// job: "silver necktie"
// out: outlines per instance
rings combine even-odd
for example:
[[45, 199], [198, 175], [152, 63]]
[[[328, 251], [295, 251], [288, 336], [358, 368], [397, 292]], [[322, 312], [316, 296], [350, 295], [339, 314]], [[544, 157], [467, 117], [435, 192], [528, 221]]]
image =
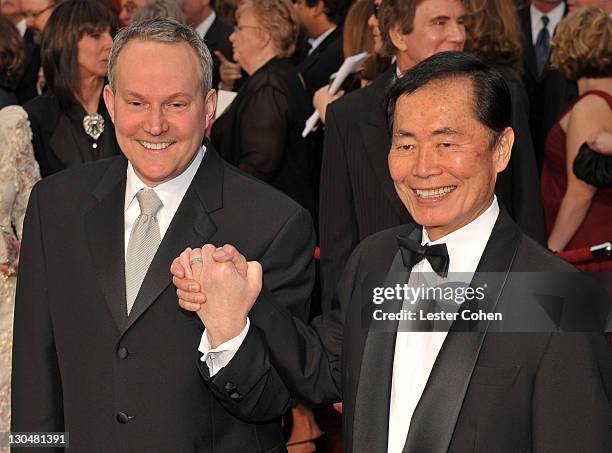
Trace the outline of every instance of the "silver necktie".
[[128, 245], [125, 267], [126, 283], [127, 314], [129, 315], [146, 274], [161, 241], [159, 225], [156, 216], [158, 210], [162, 207], [162, 203], [153, 189], [141, 189], [136, 195], [140, 208], [141, 212], [134, 223], [132, 228]]

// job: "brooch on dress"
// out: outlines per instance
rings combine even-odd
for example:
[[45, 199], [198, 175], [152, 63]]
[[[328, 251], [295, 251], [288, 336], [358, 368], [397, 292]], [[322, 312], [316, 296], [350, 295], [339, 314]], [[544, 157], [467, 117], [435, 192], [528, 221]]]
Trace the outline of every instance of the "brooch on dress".
[[104, 118], [98, 113], [93, 114], [87, 114], [83, 119], [83, 126], [86, 133], [96, 141], [104, 131]]

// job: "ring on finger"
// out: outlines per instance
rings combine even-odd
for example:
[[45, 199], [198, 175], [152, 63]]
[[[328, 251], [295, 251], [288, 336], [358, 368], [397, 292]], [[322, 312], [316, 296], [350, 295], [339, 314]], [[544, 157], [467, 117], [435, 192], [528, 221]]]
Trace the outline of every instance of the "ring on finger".
[[195, 257], [190, 260], [190, 264], [202, 263], [203, 261], [204, 260], [200, 257]]

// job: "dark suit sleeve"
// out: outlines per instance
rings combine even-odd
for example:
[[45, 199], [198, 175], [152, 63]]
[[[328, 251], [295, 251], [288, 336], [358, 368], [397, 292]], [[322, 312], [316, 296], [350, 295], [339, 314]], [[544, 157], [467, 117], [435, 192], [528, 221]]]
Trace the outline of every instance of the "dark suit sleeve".
[[529, 123], [529, 102], [524, 88], [520, 82], [517, 80], [508, 82], [512, 95], [512, 125], [515, 132], [515, 141], [510, 164], [512, 168], [512, 200], [513, 206], [510, 207], [516, 222], [520, 225], [523, 232], [543, 245], [547, 242], [543, 210], [540, 195], [539, 178]]
[[53, 332], [52, 320], [46, 294], [47, 272], [45, 262], [45, 249], [39, 207], [39, 189], [40, 185], [36, 185], [31, 193], [25, 220], [15, 307], [13, 342], [11, 429], [15, 431], [39, 431], [44, 432], [63, 431], [62, 389]]
[[300, 208], [283, 226], [261, 258], [261, 262], [264, 274], [264, 287], [255, 307], [263, 305], [263, 311], [253, 309], [250, 315], [251, 325], [247, 336], [236, 354], [227, 366], [218, 372], [211, 381], [208, 377], [208, 370], [205, 364], [200, 364], [200, 371], [212, 390], [227, 410], [239, 417], [253, 422], [266, 421], [283, 414], [290, 407], [291, 399], [289, 391], [283, 382], [285, 378], [275, 364], [267, 345], [269, 331], [275, 329], [273, 319], [277, 313], [268, 307], [277, 307], [289, 320], [294, 317], [303, 323], [307, 321], [309, 310], [309, 300], [314, 278], [313, 254], [314, 248], [314, 233], [311, 218], [307, 211]]
[[611, 374], [612, 360], [608, 343], [602, 334], [568, 333], [560, 334], [554, 333], [551, 338], [539, 368], [533, 392], [532, 449], [533, 453], [554, 452], [567, 453], [579, 451], [601, 453], [612, 451], [612, 407], [610, 403], [611, 389]]
[[310, 326], [306, 325], [303, 320], [295, 316], [281, 304], [281, 300], [273, 297], [266, 290], [262, 293], [250, 313], [250, 318], [263, 334], [263, 342], [259, 347], [269, 349], [272, 364], [296, 400], [307, 405], [318, 406], [341, 400], [343, 324], [350, 301], [354, 299], [354, 292], [358, 285], [360, 252], [358, 248], [349, 260], [338, 289], [332, 308], [313, 320]]
[[359, 236], [356, 215], [353, 206], [353, 197], [348, 168], [346, 153], [352, 150], [345, 150], [344, 143], [348, 143], [341, 131], [346, 130], [336, 105], [332, 103], [327, 109], [325, 134], [320, 186], [320, 221], [319, 226], [320, 236], [321, 258], [320, 264], [321, 274], [322, 298], [321, 302], [323, 311], [329, 310], [335, 289], [349, 256], [359, 242]]

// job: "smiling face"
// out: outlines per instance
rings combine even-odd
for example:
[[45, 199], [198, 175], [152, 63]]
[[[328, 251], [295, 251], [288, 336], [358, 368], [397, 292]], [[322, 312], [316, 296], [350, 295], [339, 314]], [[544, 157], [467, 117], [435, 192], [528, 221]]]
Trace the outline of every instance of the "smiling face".
[[215, 92], [203, 93], [199, 64], [195, 51], [186, 43], [167, 43], [133, 40], [126, 44], [119, 54], [115, 70], [115, 94], [108, 85], [104, 92], [104, 99], [114, 124], [118, 143], [124, 154], [132, 164], [137, 175], [147, 186], [152, 187], [176, 177], [188, 167], [202, 143], [205, 131], [213, 116], [216, 102]]
[[112, 38], [110, 34], [110, 29], [106, 28], [105, 30], [83, 35], [79, 40], [77, 44], [77, 60], [80, 70], [81, 80], [88, 76], [106, 77], [107, 73], [107, 68], [109, 55], [112, 44]]
[[394, 119], [392, 145], [388, 158], [390, 172], [398, 195], [416, 222], [425, 227], [431, 240], [436, 240], [458, 229], [474, 220], [488, 208], [492, 202], [497, 174], [505, 168], [509, 159], [513, 141], [513, 133], [510, 128], [506, 129], [491, 150], [492, 132], [475, 118], [472, 81], [465, 77], [432, 82], [412, 93], [402, 96], [397, 100]]
[[460, 0], [423, 0], [416, 8], [413, 23], [413, 30], [408, 34], [402, 34], [399, 30], [399, 25], [391, 30], [390, 35], [393, 43], [398, 50], [397, 55], [399, 69], [404, 72], [425, 59], [440, 52], [447, 51], [462, 51], [466, 40], [466, 34], [464, 22], [464, 9]]

